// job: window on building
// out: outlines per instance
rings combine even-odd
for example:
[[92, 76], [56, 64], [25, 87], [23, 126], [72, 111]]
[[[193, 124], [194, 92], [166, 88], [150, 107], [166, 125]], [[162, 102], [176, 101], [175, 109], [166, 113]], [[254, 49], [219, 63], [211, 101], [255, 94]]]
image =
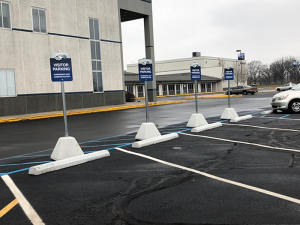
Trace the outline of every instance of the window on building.
[[16, 96], [15, 82], [15, 78], [14, 71], [12, 70], [1, 70], [0, 68], [0, 97]]
[[32, 8], [32, 13], [33, 27], [33, 31], [36, 32], [43, 33], [47, 33], [46, 22], [46, 11], [44, 9]]
[[103, 92], [102, 69], [101, 66], [100, 41], [99, 28], [99, 21], [96, 19], [89, 19], [90, 39], [91, 54], [92, 64], [93, 78], [93, 82], [94, 92]]
[[11, 28], [10, 15], [10, 7], [9, 3], [3, 2], [0, 1], [0, 27], [3, 28]]
[[168, 87], [169, 87], [169, 91], [174, 91], [175, 89], [175, 85], [171, 84], [169, 84]]

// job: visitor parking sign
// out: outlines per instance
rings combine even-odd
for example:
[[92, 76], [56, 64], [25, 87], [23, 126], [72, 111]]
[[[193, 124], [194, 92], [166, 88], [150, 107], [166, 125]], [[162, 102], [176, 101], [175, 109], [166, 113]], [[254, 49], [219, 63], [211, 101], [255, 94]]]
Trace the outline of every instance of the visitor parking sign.
[[149, 81], [153, 81], [153, 73], [152, 64], [152, 60], [148, 59], [142, 59], [138, 61], [139, 65], [139, 81], [142, 82]]
[[191, 80], [201, 80], [201, 67], [198, 63], [195, 63], [191, 64], [190, 68], [191, 72]]
[[234, 80], [234, 72], [233, 68], [225, 68], [224, 71], [225, 80]]
[[59, 52], [61, 53], [51, 53], [50, 56], [51, 79], [52, 80], [52, 82], [73, 81], [72, 68], [71, 58], [69, 53], [65, 53]]

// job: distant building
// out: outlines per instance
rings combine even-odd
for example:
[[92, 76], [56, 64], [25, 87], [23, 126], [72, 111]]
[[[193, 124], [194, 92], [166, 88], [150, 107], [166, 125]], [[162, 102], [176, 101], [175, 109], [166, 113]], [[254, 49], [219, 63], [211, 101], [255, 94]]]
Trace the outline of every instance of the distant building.
[[[232, 59], [215, 57], [201, 56], [200, 53], [192, 53], [195, 57], [180, 59], [160, 61], [156, 61], [155, 65], [156, 73], [156, 91], [158, 96], [178, 94], [195, 93], [195, 88], [194, 81], [191, 80], [190, 69], [190, 65], [194, 62], [201, 64], [202, 80], [198, 82], [198, 92], [205, 92], [222, 91], [228, 88], [228, 81], [223, 81], [223, 72], [225, 67], [230, 66], [235, 69], [236, 76], [240, 76], [241, 63], [236, 59]], [[129, 64], [125, 73], [125, 80], [126, 90], [133, 93], [137, 97], [141, 97], [145, 95], [144, 84], [138, 80], [138, 64]], [[230, 82], [230, 86], [232, 87], [237, 85], [237, 80], [235, 80]], [[239, 85], [244, 83], [247, 81], [239, 81]], [[243, 74], [247, 73], [243, 67], [244, 71]]]
[[[62, 110], [61, 83], [51, 82], [49, 54], [60, 50], [71, 54], [73, 71], [73, 82], [65, 82], [67, 109], [94, 107], [125, 103], [125, 92], [122, 53], [121, 22], [144, 18], [146, 57], [154, 60], [154, 52], [152, 18], [152, 5], [151, 0], [77, 0], [71, 1], [37, 0], [10, 0], [4, 1], [0, 0], [0, 52], [0, 116], [34, 113]], [[149, 96], [155, 100], [155, 95]]]

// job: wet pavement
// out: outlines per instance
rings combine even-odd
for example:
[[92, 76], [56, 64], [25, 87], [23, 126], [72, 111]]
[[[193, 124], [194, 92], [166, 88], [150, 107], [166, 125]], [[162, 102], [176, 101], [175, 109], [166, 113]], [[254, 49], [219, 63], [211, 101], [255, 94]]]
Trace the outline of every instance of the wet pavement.
[[[50, 156], [53, 146], [63, 131], [62, 119], [56, 118], [7, 124], [1, 124], [0, 128], [6, 132], [2, 140], [7, 152], [1, 148], [0, 169], [0, 176], [10, 176], [14, 182], [41, 218], [45, 224], [136, 224], [140, 225], [147, 224], [300, 224], [300, 194], [299, 190], [300, 150], [298, 142], [300, 135], [300, 114], [287, 114], [280, 112], [261, 116], [262, 111], [270, 109], [268, 102], [270, 98], [269, 93], [234, 99], [233, 106], [240, 116], [251, 114], [254, 118], [236, 123], [231, 123], [226, 120], [219, 120], [226, 101], [219, 99], [201, 100], [201, 110], [209, 123], [222, 122], [223, 126], [199, 133], [191, 133], [191, 129], [186, 127], [186, 123], [194, 109], [194, 102], [174, 105], [151, 107], [150, 113], [161, 134], [178, 133], [180, 138], [135, 150], [130, 146], [135, 140], [135, 134], [143, 120], [143, 109], [135, 109], [70, 117], [70, 133], [75, 133], [84, 152], [88, 153], [108, 149], [112, 156], [39, 176], [28, 175], [28, 167], [50, 161]], [[0, 224], [31, 224], [29, 220], [18, 204], [0, 218]], [[0, 211], [15, 198], [0, 178]], [[121, 125], [117, 132], [110, 131], [117, 124]]]

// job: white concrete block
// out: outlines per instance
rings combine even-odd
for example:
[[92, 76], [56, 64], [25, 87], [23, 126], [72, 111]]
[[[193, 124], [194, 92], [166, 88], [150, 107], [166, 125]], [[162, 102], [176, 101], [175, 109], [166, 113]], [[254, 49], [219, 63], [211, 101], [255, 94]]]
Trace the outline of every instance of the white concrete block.
[[29, 174], [34, 175], [38, 175], [58, 170], [77, 165], [101, 158], [110, 156], [110, 155], [109, 151], [105, 150], [101, 151], [100, 151], [83, 155], [69, 158], [57, 161], [39, 165], [31, 167], [29, 170]]
[[245, 115], [247, 116], [243, 116], [231, 119], [230, 122], [239, 122], [240, 121], [249, 119], [253, 118], [252, 115]]
[[270, 114], [274, 112], [274, 110], [269, 110], [261, 112], [262, 115], [266, 115]]
[[192, 114], [192, 115], [189, 120], [187, 126], [188, 127], [197, 127], [201, 126], [206, 125], [208, 124], [206, 120], [202, 114], [198, 113], [199, 114]]
[[161, 135], [154, 123], [148, 122], [150, 123], [142, 123], [136, 136], [135, 139], [140, 140], [145, 140], [150, 138], [157, 137], [161, 136]]
[[154, 144], [155, 144], [166, 141], [174, 139], [179, 137], [180, 136], [176, 133], [170, 133], [172, 134], [168, 134], [157, 137], [155, 137], [148, 139], [136, 142], [135, 141], [132, 145], [133, 148], [140, 148]]
[[211, 124], [205, 125], [198, 127], [193, 128], [191, 131], [192, 132], [201, 132], [203, 131], [212, 129], [218, 127], [222, 126], [222, 123], [218, 122], [217, 123], [213, 123]]
[[230, 119], [238, 117], [238, 115], [235, 110], [234, 108], [225, 108], [224, 112], [223, 113], [220, 118], [223, 119]]
[[60, 160], [77, 156], [84, 155], [84, 154], [78, 143], [74, 137], [61, 137], [56, 144], [56, 145], [51, 155], [51, 159], [56, 160]]

